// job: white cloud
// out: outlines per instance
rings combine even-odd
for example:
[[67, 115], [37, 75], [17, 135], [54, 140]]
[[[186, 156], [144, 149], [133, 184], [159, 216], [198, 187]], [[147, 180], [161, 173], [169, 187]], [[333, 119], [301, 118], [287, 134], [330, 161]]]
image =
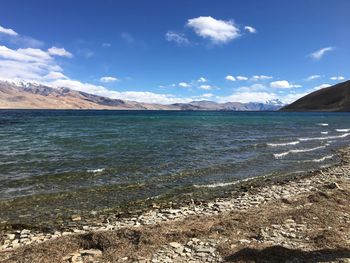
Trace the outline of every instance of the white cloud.
[[201, 97], [204, 98], [209, 99], [207, 98], [211, 98], [215, 95], [211, 93], [204, 93], [206, 94], [202, 94]]
[[290, 93], [285, 95], [280, 98], [283, 103], [289, 104], [307, 95], [309, 93], [305, 92], [303, 93]]
[[117, 81], [119, 81], [119, 79], [115, 77], [109, 76], [103, 76], [105, 77], [101, 77], [100, 80], [101, 82], [105, 83], [109, 83]]
[[326, 53], [330, 51], [332, 51], [336, 48], [332, 47], [324, 47], [326, 48], [322, 48], [308, 55], [313, 59], [316, 60], [320, 60], [324, 55]]
[[167, 41], [171, 42], [171, 41], [175, 42], [180, 45], [188, 45], [190, 43], [188, 39], [186, 38], [184, 34], [179, 33], [172, 31], [168, 31], [165, 36]]
[[44, 46], [44, 42], [41, 41], [27, 36], [18, 35], [16, 36], [12, 36], [11, 38], [7, 39], [8, 42], [14, 45], [22, 47], [29, 47], [36, 48]]
[[135, 41], [132, 35], [128, 34], [130, 33], [123, 32], [121, 35], [121, 37], [125, 42], [129, 43], [133, 43]]
[[129, 91], [121, 92], [109, 90], [102, 86], [95, 85], [88, 83], [83, 83], [77, 80], [66, 79], [64, 80], [57, 80], [50, 83], [51, 86], [58, 87], [67, 87], [76, 90], [97, 95], [107, 97], [114, 99], [119, 99], [133, 101], [148, 103], [168, 104], [177, 103], [186, 103], [192, 101], [192, 98], [184, 98], [175, 96], [171, 94], [160, 94], [151, 92], [137, 91]]
[[248, 77], [242, 76], [236, 76], [236, 79], [240, 81], [244, 81], [248, 80]]
[[178, 84], [180, 87], [187, 88], [191, 87], [191, 85], [185, 82], [181, 82]]
[[260, 75], [256, 75], [252, 76], [251, 80], [255, 81], [264, 80], [272, 79], [272, 76]]
[[54, 76], [49, 72], [61, 72], [62, 68], [55, 62], [54, 58], [50, 56], [47, 51], [44, 51], [40, 49], [29, 48], [11, 49], [5, 46], [0, 46], [0, 78], [10, 80], [17, 80], [40, 81], [44, 76], [50, 77]]
[[315, 90], [317, 90], [329, 87], [332, 85], [329, 84], [322, 84], [313, 88]]
[[208, 85], [200, 85], [199, 88], [205, 90], [211, 90], [212, 88], [212, 86]]
[[174, 83], [170, 84], [164, 85], [159, 85], [159, 89], [160, 88], [164, 89], [171, 88], [178, 86]]
[[201, 15], [200, 17], [189, 19], [187, 23], [187, 26], [193, 29], [197, 35], [201, 37], [210, 39], [214, 44], [221, 44], [226, 43], [240, 36], [240, 31], [238, 27], [234, 23], [232, 20], [228, 21], [218, 20], [210, 16], [205, 17]]
[[53, 71], [49, 72], [46, 76], [43, 77], [46, 79], [51, 80], [64, 79], [68, 79], [68, 77], [63, 74], [63, 73], [55, 71]]
[[112, 44], [108, 43], [102, 43], [102, 47], [106, 47], [107, 48], [112, 46]]
[[18, 33], [14, 31], [15, 30], [9, 28], [5, 28], [1, 26], [0, 27], [0, 34], [3, 33], [1, 34], [6, 34], [12, 36], [17, 36], [18, 34]]
[[222, 103], [229, 102], [242, 102], [240, 103], [256, 102], [263, 103], [269, 100], [277, 99], [278, 97], [277, 95], [273, 93], [263, 92], [236, 92], [231, 95], [222, 97], [219, 97], [218, 101]]
[[15, 50], [5, 47], [7, 46], [0, 46], [0, 59], [5, 59], [21, 61], [34, 62], [42, 62], [47, 60], [51, 60], [52, 58], [48, 53], [40, 49], [29, 48], [21, 49], [22, 48]]
[[281, 94], [277, 94], [272, 92], [262, 91], [247, 91], [249, 90], [244, 91], [244, 89], [241, 89], [228, 96], [217, 97], [219, 102], [223, 103], [228, 102], [236, 102], [247, 103], [252, 102], [261, 103], [265, 103], [269, 101], [278, 99], [279, 100], [286, 104], [287, 104], [291, 103], [300, 98], [308, 94], [309, 93], [295, 93]]
[[256, 33], [257, 31], [254, 27], [250, 26], [245, 26], [244, 29], [248, 31], [250, 33]]
[[49, 54], [55, 56], [61, 56], [70, 58], [74, 56], [69, 52], [67, 51], [63, 48], [58, 48], [54, 46], [50, 48], [49, 47], [48, 52]]
[[94, 56], [94, 52], [92, 50], [85, 48], [80, 49], [78, 50], [78, 54], [86, 58], [87, 59], [88, 59]]
[[270, 87], [273, 88], [287, 89], [292, 88], [298, 88], [302, 86], [300, 85], [292, 84], [285, 80], [280, 80], [282, 81], [275, 81], [270, 83]]
[[227, 75], [225, 78], [226, 80], [231, 81], [235, 81], [236, 80], [234, 76], [230, 75]]
[[240, 87], [235, 90], [237, 92], [243, 93], [254, 92], [269, 91], [265, 85], [259, 83], [255, 83], [255, 84], [248, 86], [242, 86]]
[[44, 44], [43, 42], [28, 36], [21, 35], [12, 29], [8, 28], [3, 28], [5, 27], [0, 26], [0, 41], [3, 42], [9, 43], [12, 45], [18, 46], [23, 48], [27, 47], [31, 47], [34, 48], [43, 46]]
[[207, 79], [203, 77], [201, 77], [197, 80], [200, 84], [201, 83], [207, 82]]
[[310, 76], [305, 80], [310, 81], [317, 79], [321, 77], [320, 75], [312, 75]]
[[342, 76], [334, 76], [329, 79], [334, 80], [343, 80], [346, 78]]

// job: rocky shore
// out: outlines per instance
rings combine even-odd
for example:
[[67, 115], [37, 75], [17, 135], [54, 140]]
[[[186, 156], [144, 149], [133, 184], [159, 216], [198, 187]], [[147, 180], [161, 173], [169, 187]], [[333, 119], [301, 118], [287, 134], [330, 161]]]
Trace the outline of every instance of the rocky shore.
[[[291, 262], [350, 262], [350, 147], [339, 151], [341, 158], [340, 164], [275, 184], [268, 184], [249, 188], [233, 197], [221, 198], [206, 202], [198, 203], [194, 202], [183, 207], [163, 208], [156, 205], [150, 210], [135, 217], [111, 220], [94, 225], [76, 224], [79, 226], [66, 231], [58, 231], [47, 233], [26, 229], [4, 232], [0, 238], [0, 262], [184, 262], [286, 262], [283, 260], [295, 260]], [[83, 220], [77, 215], [70, 218], [73, 223]]]

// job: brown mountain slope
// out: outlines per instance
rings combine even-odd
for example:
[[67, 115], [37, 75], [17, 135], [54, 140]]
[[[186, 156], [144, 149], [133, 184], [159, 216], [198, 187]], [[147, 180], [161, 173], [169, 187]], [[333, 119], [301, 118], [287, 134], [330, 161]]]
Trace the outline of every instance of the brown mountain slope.
[[67, 88], [53, 88], [42, 85], [27, 84], [25, 85], [15, 85], [11, 83], [0, 81], [0, 109], [105, 109], [138, 110], [147, 109], [151, 110], [176, 109], [175, 107], [165, 105], [141, 103], [130, 101], [125, 101], [118, 99], [112, 99], [83, 92], [77, 91]]
[[287, 106], [282, 108], [281, 111], [350, 111], [350, 81], [346, 81], [327, 88], [322, 89], [311, 93], [303, 97], [291, 104]]

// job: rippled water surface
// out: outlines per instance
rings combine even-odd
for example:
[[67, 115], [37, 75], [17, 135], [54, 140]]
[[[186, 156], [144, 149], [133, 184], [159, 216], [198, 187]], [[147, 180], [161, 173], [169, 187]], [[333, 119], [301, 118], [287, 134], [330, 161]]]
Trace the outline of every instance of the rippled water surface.
[[[350, 113], [344, 113], [213, 112], [169, 112], [135, 111], [12, 111], [1, 110], [0, 115], [0, 200], [12, 200], [18, 198], [40, 196], [44, 195], [51, 199], [51, 205], [75, 207], [73, 209], [95, 209], [106, 208], [131, 200], [138, 200], [165, 195], [176, 197], [178, 192], [191, 193], [199, 189], [225, 186], [241, 179], [278, 173], [283, 174], [310, 170], [336, 162], [333, 154], [335, 149], [350, 143]], [[54, 199], [63, 193], [70, 193], [71, 200]]]

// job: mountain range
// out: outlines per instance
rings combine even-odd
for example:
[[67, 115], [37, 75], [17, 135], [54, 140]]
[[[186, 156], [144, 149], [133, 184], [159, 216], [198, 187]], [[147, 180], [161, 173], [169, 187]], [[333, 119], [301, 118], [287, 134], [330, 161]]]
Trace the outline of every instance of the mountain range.
[[59, 88], [55, 88], [36, 83], [24, 82], [18, 82], [0, 81], [0, 109], [97, 109], [120, 110], [202, 110], [225, 111], [274, 111], [280, 109], [284, 104], [278, 100], [267, 101], [266, 103], [245, 103], [235, 102], [219, 103], [211, 101], [194, 101], [187, 103], [178, 103], [166, 105], [149, 103], [144, 103], [117, 99], [113, 99], [101, 96], [91, 94], [63, 87]]

